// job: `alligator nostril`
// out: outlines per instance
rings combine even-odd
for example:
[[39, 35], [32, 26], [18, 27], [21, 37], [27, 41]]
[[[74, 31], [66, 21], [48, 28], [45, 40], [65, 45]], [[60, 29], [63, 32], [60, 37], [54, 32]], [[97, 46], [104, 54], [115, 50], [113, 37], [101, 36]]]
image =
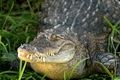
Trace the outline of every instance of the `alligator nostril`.
[[28, 44], [24, 44], [19, 47], [20, 48], [24, 50], [34, 52], [35, 49], [36, 51], [36, 48]]
[[27, 48], [27, 44], [22, 44], [24, 45], [20, 46], [20, 48], [25, 49]]
[[23, 44], [23, 45], [18, 48], [24, 49], [27, 50], [29, 50], [33, 48], [31, 46], [27, 44]]

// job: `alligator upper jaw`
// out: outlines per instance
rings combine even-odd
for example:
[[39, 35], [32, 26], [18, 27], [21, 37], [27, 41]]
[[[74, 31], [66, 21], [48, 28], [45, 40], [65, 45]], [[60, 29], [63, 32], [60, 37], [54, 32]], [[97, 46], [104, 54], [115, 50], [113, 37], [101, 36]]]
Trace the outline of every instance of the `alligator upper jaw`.
[[[67, 45], [63, 46], [62, 46], [56, 49], [51, 49], [48, 51], [46, 52], [48, 53], [40, 53], [35, 47], [28, 45], [30, 44], [25, 44], [19, 47], [18, 50], [18, 57], [22, 60], [29, 62], [44, 62], [59, 63], [64, 63], [70, 61], [74, 56], [75, 52], [76, 48], [75, 50], [75, 45], [74, 44], [70, 42], [71, 43], [69, 45], [65, 44]], [[61, 49], [67, 46], [69, 48], [67, 49]], [[28, 47], [31, 47], [32, 51], [31, 50], [30, 52]], [[26, 46], [27, 48], [28, 49], [25, 48]], [[67, 44], [68, 43], [69, 43], [68, 41]]]

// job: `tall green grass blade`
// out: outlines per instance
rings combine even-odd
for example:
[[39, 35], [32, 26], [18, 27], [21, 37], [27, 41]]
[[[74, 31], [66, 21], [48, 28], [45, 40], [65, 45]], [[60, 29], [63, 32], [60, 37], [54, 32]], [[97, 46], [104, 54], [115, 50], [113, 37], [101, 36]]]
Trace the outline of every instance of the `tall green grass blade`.
[[[114, 24], [113, 26], [111, 22], [110, 24], [110, 22], [104, 15], [104, 18], [106, 21], [112, 28], [113, 29], [120, 34], [120, 32], [115, 26], [114, 28]], [[116, 23], [119, 24], [120, 22]]]
[[2, 42], [2, 36], [0, 34], [0, 42]]
[[[112, 28], [112, 32], [110, 34], [108, 38], [108, 48], [107, 49], [108, 49], [108, 52], [113, 52], [113, 51], [110, 50], [114, 49], [114, 52], [116, 57], [116, 51], [118, 49], [118, 46], [119, 44], [115, 47], [114, 42], [116, 41], [113, 39], [116, 31], [118, 34], [120, 34], [120, 31], [117, 29], [120, 28], [120, 26], [118, 26], [120, 24], [120, 21], [119, 21], [115, 25], [112, 25], [112, 23], [110, 23], [110, 21], [104, 16], [105, 21], [110, 25], [111, 28]], [[109, 70], [102, 63], [98, 63], [101, 64], [105, 70], [111, 78], [113, 80], [116, 77], [116, 68], [117, 66], [115, 61], [114, 74], [112, 75]], [[114, 42], [113, 42], [114, 41]], [[116, 42], [117, 42], [117, 41]], [[119, 41], [118, 41], [119, 42]]]
[[81, 63], [88, 59], [89, 58], [85, 58], [85, 59], [79, 61], [72, 69], [68, 78], [68, 80], [70, 80], [70, 78], [71, 78], [73, 73], [77, 67], [79, 64], [80, 66], [80, 62]]
[[19, 67], [19, 76], [21, 74], [22, 68], [22, 60], [20, 60]]
[[45, 78], [47, 75], [46, 73], [41, 79], [41, 80], [45, 80]]
[[20, 37], [15, 34], [5, 30], [0, 30], [0, 35], [4, 36], [9, 37], [9, 36], [18, 38]]
[[26, 66], [27, 63], [26, 60], [23, 66], [23, 67], [19, 73], [19, 77], [18, 80], [21, 80], [22, 76]]
[[64, 73], [64, 80], [67, 80], [67, 75], [65, 70]]
[[29, 77], [28, 77], [24, 80], [32, 80], [30, 79], [35, 80], [37, 80], [31, 76]]
[[16, 25], [17, 24], [14, 19], [10, 16], [8, 15], [7, 17], [11, 23]]
[[14, 71], [2, 71], [4, 72], [0, 72], [0, 75], [7, 74], [7, 73], [18, 74], [18, 72]]
[[8, 46], [8, 51], [11, 52], [12, 52], [11, 47], [11, 46], [10, 42], [8, 38], [4, 38], [7, 40]]
[[2, 31], [8, 19], [8, 17], [14, 6], [14, 2], [13, 0], [12, 5], [9, 11], [3, 24], [2, 29]]
[[102, 66], [107, 73], [111, 78], [113, 80], [114, 80], [114, 77], [107, 67], [102, 64], [103, 63], [97, 62], [98, 63]]
[[30, 24], [26, 26], [25, 34], [26, 33], [27, 33], [31, 24]]
[[112, 45], [111, 44], [111, 37], [114, 37], [115, 30], [112, 29], [112, 31], [109, 36], [108, 39], [108, 47], [107, 48], [108, 52], [111, 52]]
[[26, 43], [28, 43], [30, 38], [30, 36], [28, 36], [26, 40]]
[[30, 4], [30, 2], [31, 1], [27, 0], [28, 5], [32, 13], [34, 13], [32, 8]]
[[2, 6], [3, 8], [2, 4], [2, 0], [0, 0], [0, 10], [2, 13]]
[[120, 80], [120, 77], [118, 77], [113, 80]]
[[[120, 21], [119, 21], [113, 26], [117, 27], [118, 30], [120, 27]], [[119, 32], [120, 32], [120, 31], [119, 30]]]
[[8, 53], [7, 49], [3, 42], [1, 41], [2, 37], [0, 34], [0, 43], [4, 48], [5, 52]]
[[120, 31], [118, 29], [120, 28], [119, 23], [120, 25], [120, 21], [119, 21], [114, 25], [113, 26], [111, 22], [110, 24], [110, 21], [104, 16], [105, 21], [111, 26], [112, 30], [112, 31], [109, 36], [108, 39], [108, 49], [107, 47], [108, 52], [111, 52], [112, 45], [111, 44], [111, 36], [113, 39], [115, 32], [115, 31], [120, 34]]

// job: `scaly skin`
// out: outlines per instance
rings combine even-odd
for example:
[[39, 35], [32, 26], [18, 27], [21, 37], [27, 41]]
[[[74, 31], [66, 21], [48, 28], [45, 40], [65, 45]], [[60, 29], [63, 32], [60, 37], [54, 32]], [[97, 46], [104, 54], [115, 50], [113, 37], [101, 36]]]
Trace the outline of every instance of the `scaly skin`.
[[42, 8], [43, 10], [39, 23], [39, 29], [43, 28], [43, 32], [39, 32], [37, 38], [36, 38], [29, 44], [24, 44], [18, 48], [18, 57], [23, 60], [27, 61], [31, 63], [31, 67], [37, 72], [41, 74], [47, 74], [47, 78], [48, 77], [52, 79], [60, 79], [60, 80], [64, 79], [64, 70], [67, 74], [68, 77], [71, 70], [74, 66], [76, 64], [81, 60], [86, 59], [84, 58], [89, 58], [89, 59], [79, 64], [73, 74], [71, 78], [78, 78], [83, 77], [90, 74], [94, 72], [99, 72], [106, 73], [106, 72], [96, 61], [103, 63], [111, 72], [114, 70], [114, 64], [117, 59], [117, 76], [120, 76], [120, 72], [119, 67], [120, 69], [120, 63], [119, 58], [114, 55], [111, 53], [105, 53], [107, 52], [106, 47], [107, 49], [107, 40], [108, 36], [111, 31], [110, 27], [107, 25], [103, 18], [103, 16], [105, 16], [113, 23], [117, 22], [120, 18], [120, 2], [117, 0], [47, 0], [45, 4], [44, 4]]

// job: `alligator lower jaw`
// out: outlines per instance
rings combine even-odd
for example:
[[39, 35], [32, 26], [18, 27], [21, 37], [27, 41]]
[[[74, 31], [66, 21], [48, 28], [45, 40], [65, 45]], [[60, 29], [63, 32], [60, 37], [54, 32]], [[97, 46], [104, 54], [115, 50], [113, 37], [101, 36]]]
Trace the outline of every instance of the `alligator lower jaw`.
[[44, 54], [37, 52], [33, 52], [35, 53], [27, 51], [26, 49], [22, 49], [20, 46], [18, 49], [18, 57], [22, 60], [29, 62], [45, 62], [58, 63], [64, 63], [70, 61], [74, 56], [75, 52], [75, 48], [72, 48], [64, 51], [60, 51], [57, 53], [53, 55], [48, 54]]

